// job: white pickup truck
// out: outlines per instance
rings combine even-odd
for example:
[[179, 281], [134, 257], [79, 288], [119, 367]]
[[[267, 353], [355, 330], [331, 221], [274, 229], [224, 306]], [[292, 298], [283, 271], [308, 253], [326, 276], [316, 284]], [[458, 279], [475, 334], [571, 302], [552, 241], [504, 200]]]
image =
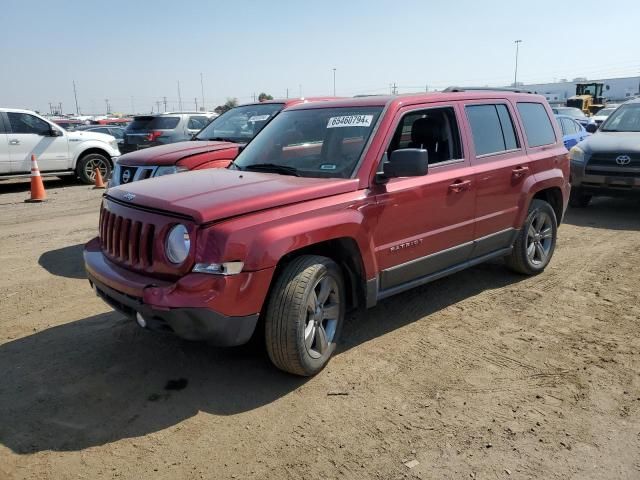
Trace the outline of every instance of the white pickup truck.
[[30, 161], [32, 154], [36, 156], [42, 176], [77, 176], [83, 183], [92, 184], [95, 179], [95, 169], [98, 167], [104, 179], [108, 178], [114, 163], [120, 155], [116, 139], [109, 135], [92, 132], [69, 132], [31, 111], [18, 109], [0, 108], [0, 179], [28, 176], [31, 168]]

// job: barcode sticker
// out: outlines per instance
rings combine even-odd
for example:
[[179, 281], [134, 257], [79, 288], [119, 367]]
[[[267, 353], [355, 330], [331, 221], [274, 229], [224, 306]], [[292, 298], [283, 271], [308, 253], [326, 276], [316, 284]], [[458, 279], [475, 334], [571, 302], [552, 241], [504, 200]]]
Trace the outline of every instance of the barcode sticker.
[[349, 115], [347, 116], [331, 117], [328, 121], [327, 128], [354, 127], [369, 127], [371, 124], [373, 119], [373, 115]]
[[253, 116], [249, 118], [248, 122], [257, 122], [264, 121], [269, 119], [270, 115], [256, 115], [258, 116]]

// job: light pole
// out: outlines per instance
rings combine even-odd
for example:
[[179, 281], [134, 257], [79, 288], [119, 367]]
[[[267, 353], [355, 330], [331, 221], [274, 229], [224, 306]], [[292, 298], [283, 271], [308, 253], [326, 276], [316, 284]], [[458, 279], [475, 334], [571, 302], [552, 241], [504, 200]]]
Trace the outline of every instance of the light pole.
[[335, 67], [331, 70], [333, 70], [333, 95], [335, 98], [336, 94], [336, 69]]
[[517, 86], [517, 78], [518, 64], [519, 44], [523, 41], [521, 40], [515, 40], [516, 48], [515, 61], [514, 82], [514, 88], [518, 87]]
[[204, 105], [204, 94], [203, 79], [203, 75], [204, 74], [200, 73], [201, 86], [202, 102], [202, 110], [205, 111], [206, 111], [206, 109]]

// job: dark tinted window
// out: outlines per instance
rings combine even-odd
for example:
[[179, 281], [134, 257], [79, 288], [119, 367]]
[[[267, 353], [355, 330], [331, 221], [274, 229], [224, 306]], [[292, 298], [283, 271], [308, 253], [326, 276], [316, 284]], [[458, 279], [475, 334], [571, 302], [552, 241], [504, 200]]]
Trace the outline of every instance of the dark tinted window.
[[497, 104], [496, 107], [500, 121], [504, 137], [505, 143], [505, 148], [508, 150], [519, 148], [519, 143], [515, 132], [514, 125], [506, 105], [501, 104]]
[[506, 106], [501, 104], [495, 105], [471, 105], [466, 107], [467, 114], [472, 131], [473, 138], [476, 151], [476, 155], [482, 155], [501, 152], [518, 148], [518, 143], [513, 124]]
[[404, 116], [398, 126], [387, 152], [389, 156], [393, 150], [409, 148], [422, 148], [427, 150], [429, 155], [429, 164], [462, 158], [457, 122], [453, 108], [449, 107], [427, 109], [409, 113]]
[[179, 117], [159, 116], [142, 116], [140, 117], [135, 117], [131, 124], [126, 128], [130, 131], [149, 130], [159, 130], [176, 128], [180, 119]]
[[48, 133], [51, 129], [50, 125], [42, 119], [29, 114], [12, 112], [7, 112], [12, 132], [15, 134], [43, 134]]
[[527, 145], [530, 147], [535, 147], [552, 144], [556, 142], [554, 130], [545, 108], [542, 104], [538, 103], [518, 102], [517, 107], [521, 117], [527, 139]]
[[122, 139], [124, 138], [123, 129], [119, 128], [110, 128], [110, 134], [116, 138], [118, 139]]

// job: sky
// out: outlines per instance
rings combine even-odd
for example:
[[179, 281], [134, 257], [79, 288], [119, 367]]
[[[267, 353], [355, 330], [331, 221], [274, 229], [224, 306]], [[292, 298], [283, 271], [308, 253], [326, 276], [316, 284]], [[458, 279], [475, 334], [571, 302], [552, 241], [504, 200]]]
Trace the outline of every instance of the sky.
[[1, 0], [0, 5], [0, 106], [49, 111], [49, 103], [62, 103], [65, 114], [75, 112], [73, 81], [76, 85], [81, 113], [105, 113], [107, 98], [113, 112], [149, 113], [166, 95], [169, 109], [178, 108], [178, 81], [184, 110], [202, 106], [201, 73], [206, 108], [211, 110], [231, 96], [248, 103], [262, 91], [278, 97], [332, 95], [334, 68], [337, 96], [389, 93], [394, 82], [402, 93], [444, 88], [450, 85], [499, 86], [514, 82], [515, 40], [520, 40], [518, 82], [535, 83], [578, 77], [599, 78], [640, 75], [640, 2], [636, 0], [527, 1], [331, 0], [210, 1], [120, 0], [99, 1]]

